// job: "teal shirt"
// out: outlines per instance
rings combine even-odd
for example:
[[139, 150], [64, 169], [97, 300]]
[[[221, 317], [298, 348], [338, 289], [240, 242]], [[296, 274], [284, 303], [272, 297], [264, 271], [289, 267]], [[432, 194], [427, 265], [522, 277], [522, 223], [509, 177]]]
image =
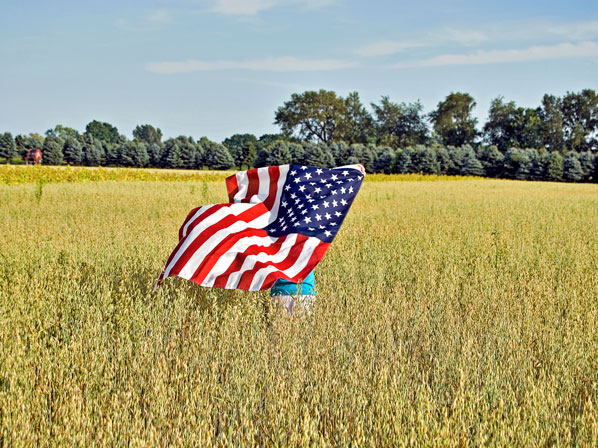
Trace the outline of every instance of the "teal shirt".
[[271, 289], [270, 294], [271, 296], [282, 295], [316, 295], [314, 271], [313, 271], [300, 283], [295, 283], [282, 279], [277, 280]]

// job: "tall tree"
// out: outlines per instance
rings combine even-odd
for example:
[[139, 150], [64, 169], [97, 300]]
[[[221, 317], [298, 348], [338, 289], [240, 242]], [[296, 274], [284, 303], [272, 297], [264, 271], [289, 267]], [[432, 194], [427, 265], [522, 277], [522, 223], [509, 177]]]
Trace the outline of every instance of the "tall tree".
[[423, 113], [423, 105], [418, 101], [414, 103], [402, 103], [398, 104], [390, 101], [389, 97], [383, 96], [379, 105], [372, 103], [371, 105], [374, 111], [376, 128], [379, 142], [390, 145], [396, 148], [402, 147], [413, 146], [426, 143], [428, 139], [428, 130]]
[[76, 138], [79, 136], [79, 132], [71, 127], [63, 126], [59, 124], [52, 129], [48, 129], [45, 134], [47, 136], [53, 136], [61, 138], [64, 142], [68, 137]]
[[258, 140], [253, 134], [234, 134], [234, 135], [225, 139], [223, 143], [229, 150], [234, 160], [234, 166], [241, 168], [242, 165], [251, 166], [246, 164], [251, 149], [250, 145], [255, 146]]
[[429, 115], [432, 121], [435, 131], [446, 145], [460, 146], [473, 143], [477, 133], [476, 129], [477, 119], [471, 115], [476, 103], [472, 96], [467, 93], [457, 92], [452, 92], [443, 101], [439, 102], [436, 110], [432, 111]]
[[86, 134], [89, 135], [102, 142], [105, 142], [109, 144], [114, 144], [119, 143], [120, 136], [116, 127], [108, 123], [104, 123], [94, 120], [86, 125]]
[[346, 116], [347, 105], [344, 99], [340, 97], [333, 91], [327, 91], [322, 89], [318, 91], [307, 91], [301, 94], [292, 94], [291, 99], [277, 109], [274, 123], [280, 126], [282, 131], [287, 135], [296, 135], [303, 139], [310, 141], [314, 140], [327, 143], [338, 137], [338, 128], [342, 126]]
[[45, 140], [42, 152], [43, 156], [43, 163], [49, 165], [58, 165], [62, 164], [63, 160], [63, 154], [62, 149], [63, 145], [63, 141], [57, 137], [53, 136], [48, 136]]
[[152, 127], [154, 126], [147, 124], [142, 125], [137, 125], [132, 133], [134, 138], [140, 141], [144, 142], [149, 145], [159, 145], [162, 140], [162, 131], [158, 128]]
[[64, 159], [68, 164], [75, 165], [80, 165], [83, 160], [83, 151], [81, 143], [78, 139], [70, 136], [66, 138], [63, 148], [63, 153]]
[[542, 99], [541, 105], [538, 111], [538, 115], [541, 121], [541, 137], [544, 147], [551, 151], [557, 151], [562, 154], [565, 150], [563, 126], [564, 124], [561, 109], [561, 99], [552, 95], [544, 95]]
[[336, 140], [341, 140], [350, 143], [367, 143], [370, 138], [373, 137], [373, 120], [371, 115], [363, 105], [360, 100], [358, 92], [350, 92], [345, 101], [345, 106], [346, 110], [344, 118], [341, 123]]
[[11, 159], [17, 155], [16, 145], [11, 133], [10, 132], [6, 132], [0, 135], [0, 157], [5, 158], [7, 163], [10, 163]]
[[565, 146], [572, 151], [582, 152], [596, 148], [598, 128], [598, 96], [594, 90], [589, 89], [585, 89], [578, 93], [569, 92], [562, 98], [561, 105], [561, 109], [563, 118]]

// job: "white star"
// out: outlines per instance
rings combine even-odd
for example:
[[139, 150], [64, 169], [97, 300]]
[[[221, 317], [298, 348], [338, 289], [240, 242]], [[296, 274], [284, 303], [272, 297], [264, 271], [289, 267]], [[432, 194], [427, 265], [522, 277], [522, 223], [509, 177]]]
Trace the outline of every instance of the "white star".
[[298, 218], [295, 216], [294, 215], [291, 219], [291, 222], [293, 222], [297, 221]]
[[334, 173], [331, 177], [332, 182], [333, 181], [336, 181], [338, 178], [339, 177], [335, 174]]
[[337, 207], [338, 206], [338, 202], [335, 200], [334, 199], [332, 203], [333, 207]]
[[307, 168], [307, 166], [301, 166], [302, 171], [303, 170], [306, 170]]
[[340, 192], [341, 190], [341, 194], [345, 194], [346, 193], [346, 189], [343, 187], [341, 187]]
[[307, 199], [311, 199], [311, 194], [309, 194], [304, 197]]
[[291, 176], [297, 175], [295, 174], [297, 173], [296, 170], [294, 170], [289, 173]]
[[330, 222], [329, 225], [332, 226], [336, 226], [337, 225], [336, 222]]
[[329, 202], [325, 201], [323, 203], [324, 208], [328, 208], [329, 206]]
[[329, 213], [325, 213], [325, 217], [328, 221], [329, 220], [331, 219], [331, 215]]
[[326, 180], [325, 179], [321, 179], [320, 182], [321, 183], [326, 183]]
[[299, 183], [300, 182], [300, 178], [298, 177], [293, 179], [295, 183]]
[[295, 193], [293, 193], [289, 196], [293, 199], [296, 199], [297, 197]]
[[309, 200], [308, 198], [308, 202], [311, 203], [315, 201], [315, 200], [310, 198]]
[[307, 179], [311, 179], [312, 175], [311, 173], [306, 173], [305, 176], [306, 181]]
[[309, 183], [311, 187], [312, 186], [316, 185], [316, 182], [311, 182]]
[[304, 218], [305, 224], [307, 224], [311, 222], [311, 218], [310, 217], [306, 217]]
[[332, 195], [336, 195], [337, 193], [337, 191], [336, 190], [332, 190], [331, 193]]
[[320, 187], [316, 187], [314, 190], [314, 194], [315, 192], [316, 194], [321, 192], [321, 188]]
[[349, 189], [349, 193], [353, 193], [353, 191], [354, 191], [352, 186], [350, 186]]
[[339, 184], [342, 184], [344, 182], [340, 180], [335, 183]]
[[292, 225], [295, 227], [299, 226], [300, 224], [300, 222], [298, 221], [295, 222], [294, 221]]
[[324, 225], [320, 225], [319, 228], [320, 229], [322, 230], [326, 228]]
[[284, 217], [282, 217], [278, 220], [280, 223], [284, 222]]
[[289, 227], [285, 224], [282, 228], [282, 231], [287, 231], [285, 230]]
[[346, 170], [344, 170], [342, 173], [342, 175], [346, 176], [350, 173]]
[[289, 218], [290, 217], [294, 215], [294, 213], [291, 209], [288, 213]]
[[315, 210], [319, 209], [319, 206], [317, 204], [313, 204], [315, 205], [312, 205], [312, 209]]
[[329, 231], [327, 230], [324, 232], [327, 237], [329, 237], [333, 234]]
[[332, 187], [332, 184], [328, 183], [326, 185], [327, 189], [328, 188]]
[[348, 203], [345, 199], [341, 199], [341, 204], [344, 206], [348, 204]]
[[302, 185], [299, 187], [299, 191], [303, 192], [306, 188], [304, 185]]
[[309, 227], [308, 230], [313, 231], [317, 230], [316, 229], [312, 227]]
[[283, 201], [281, 204], [282, 206], [286, 208], [288, 205], [287, 201]]
[[315, 217], [317, 220], [317, 221], [321, 221], [322, 217], [320, 214], [316, 214]]
[[316, 172], [319, 176], [320, 175], [322, 174], [323, 170], [319, 168], [316, 170]]
[[341, 213], [337, 211], [336, 210], [335, 214], [337, 217], [341, 217], [342, 213]]
[[307, 209], [305, 209], [301, 211], [301, 215], [303, 215], [307, 213]]
[[285, 189], [285, 191], [291, 190], [289, 189], [291, 188], [290, 185], [286, 185], [284, 189]]
[[[304, 206], [303, 204], [299, 204], [297, 207], [298, 209], [302, 209]], [[297, 199], [296, 202], [296, 204], [300, 202], [300, 199]]]

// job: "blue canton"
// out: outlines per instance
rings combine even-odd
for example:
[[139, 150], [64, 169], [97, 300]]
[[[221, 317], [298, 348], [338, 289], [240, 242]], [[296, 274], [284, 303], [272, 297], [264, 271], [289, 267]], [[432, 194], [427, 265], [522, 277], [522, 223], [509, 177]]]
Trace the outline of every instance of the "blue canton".
[[277, 219], [265, 229], [269, 235], [277, 237], [295, 233], [316, 237], [322, 241], [330, 243], [337, 233], [361, 185], [364, 176], [359, 170], [351, 168], [342, 168], [326, 169], [294, 165], [290, 165], [286, 181], [283, 187]]

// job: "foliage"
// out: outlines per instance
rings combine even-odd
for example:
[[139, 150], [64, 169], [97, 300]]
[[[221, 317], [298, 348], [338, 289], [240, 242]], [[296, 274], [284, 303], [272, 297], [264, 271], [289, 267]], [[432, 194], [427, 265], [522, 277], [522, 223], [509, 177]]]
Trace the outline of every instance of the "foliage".
[[94, 120], [87, 124], [85, 134], [94, 138], [101, 142], [105, 142], [109, 144], [114, 144], [119, 142], [119, 138], [120, 136], [116, 127], [108, 123], [107, 123]]
[[473, 143], [477, 133], [476, 127], [477, 119], [471, 116], [473, 108], [477, 105], [472, 96], [467, 93], [455, 92], [457, 93], [450, 93], [443, 101], [439, 102], [437, 108], [429, 114], [433, 124], [434, 130], [445, 145], [460, 146]]
[[63, 161], [63, 154], [62, 150], [64, 143], [59, 137], [52, 136], [48, 136], [45, 140], [42, 152], [43, 154], [43, 163], [47, 165], [61, 165]]
[[0, 158], [5, 158], [8, 162], [17, 155], [17, 151], [15, 142], [10, 132], [6, 132], [0, 135]]
[[395, 148], [411, 146], [427, 143], [428, 138], [428, 130], [423, 113], [423, 105], [419, 102], [409, 104], [403, 103], [399, 104], [391, 102], [388, 96], [383, 96], [379, 105], [371, 103], [375, 117], [376, 133], [380, 142]]
[[132, 133], [134, 138], [149, 145], [160, 145], [162, 138], [162, 131], [158, 128], [156, 128], [148, 124], [136, 126]]

